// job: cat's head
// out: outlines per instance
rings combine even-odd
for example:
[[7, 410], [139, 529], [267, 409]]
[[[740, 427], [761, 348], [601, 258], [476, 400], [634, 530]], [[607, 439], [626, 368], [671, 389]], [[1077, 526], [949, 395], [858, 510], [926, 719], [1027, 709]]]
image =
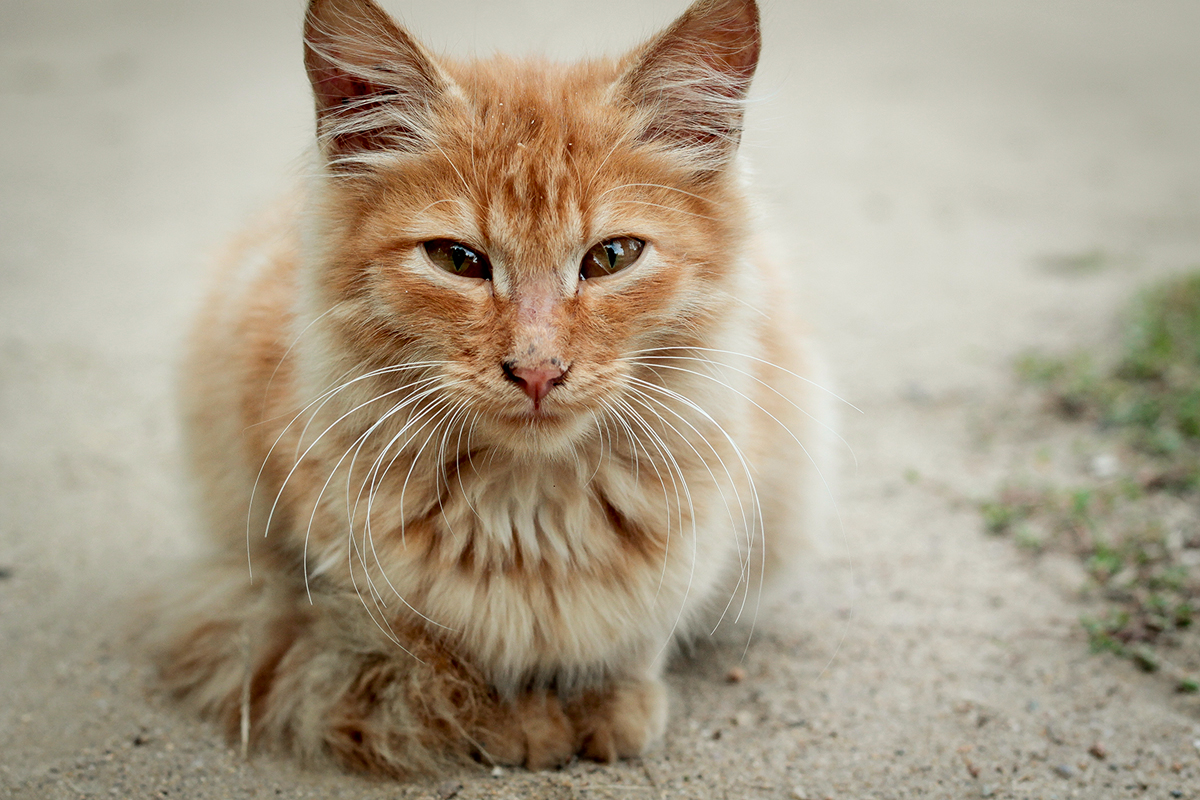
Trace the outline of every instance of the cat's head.
[[477, 435], [543, 450], [563, 448], [602, 417], [667, 397], [637, 397], [638, 381], [670, 383], [637, 361], [654, 348], [703, 346], [730, 324], [740, 279], [748, 213], [734, 162], [742, 125], [743, 103], [757, 62], [760, 38], [755, 0], [700, 0], [664, 32], [623, 58], [566, 65], [503, 58], [465, 63], [434, 58], [369, 0], [313, 0], [305, 23], [306, 64], [315, 94], [323, 173], [313, 225], [318, 232], [308, 268], [318, 312], [329, 309], [339, 346], [372, 367], [420, 363], [437, 413], [471, 420]]

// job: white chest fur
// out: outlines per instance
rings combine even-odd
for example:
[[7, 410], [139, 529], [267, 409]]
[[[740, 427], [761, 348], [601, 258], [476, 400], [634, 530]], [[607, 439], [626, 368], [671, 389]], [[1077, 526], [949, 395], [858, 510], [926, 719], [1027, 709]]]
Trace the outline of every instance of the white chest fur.
[[686, 629], [720, 577], [734, 543], [730, 530], [710, 531], [702, 520], [710, 516], [701, 495], [687, 504], [671, 486], [649, 478], [647, 464], [636, 474], [619, 460], [565, 463], [504, 461], [486, 456], [462, 463], [457, 474], [446, 474], [438, 503], [426, 517], [434, 543], [431, 547], [399, 546], [387, 563], [388, 580], [446, 632], [501, 690], [515, 691], [530, 681], [555, 681], [559, 686], [589, 682], [603, 675], [649, 673], [668, 651], [674, 633]]

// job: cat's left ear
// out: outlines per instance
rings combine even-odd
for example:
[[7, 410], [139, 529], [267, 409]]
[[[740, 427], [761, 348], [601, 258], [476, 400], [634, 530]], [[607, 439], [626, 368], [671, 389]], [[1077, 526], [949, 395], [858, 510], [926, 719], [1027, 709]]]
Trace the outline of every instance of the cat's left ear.
[[432, 108], [445, 95], [453, 84], [421, 46], [371, 0], [310, 0], [304, 27], [305, 65], [315, 94], [318, 137], [325, 156], [334, 167], [370, 163], [374, 155], [391, 152], [403, 152], [420, 148], [428, 135]]
[[744, 103], [759, 59], [761, 40], [758, 9], [755, 0], [697, 0], [675, 23], [633, 55], [616, 88], [641, 114], [640, 140], [665, 145], [690, 161], [700, 171], [716, 171], [727, 165], [735, 153], [741, 136]]

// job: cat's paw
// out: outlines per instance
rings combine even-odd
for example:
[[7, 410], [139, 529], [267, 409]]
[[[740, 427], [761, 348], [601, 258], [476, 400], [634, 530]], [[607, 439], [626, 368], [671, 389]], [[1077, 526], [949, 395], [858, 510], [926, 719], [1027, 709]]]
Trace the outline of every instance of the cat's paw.
[[568, 713], [574, 723], [580, 737], [579, 755], [604, 763], [640, 755], [661, 738], [665, 730], [667, 715], [666, 693], [663, 684], [656, 680], [619, 681], [605, 690], [591, 692], [568, 708]]
[[502, 707], [496, 719], [490, 720], [480, 735], [481, 757], [489, 763], [524, 766], [531, 770], [549, 769], [566, 763], [576, 752], [578, 739], [575, 729], [556, 695], [550, 692], [531, 692], [523, 695], [511, 704]]

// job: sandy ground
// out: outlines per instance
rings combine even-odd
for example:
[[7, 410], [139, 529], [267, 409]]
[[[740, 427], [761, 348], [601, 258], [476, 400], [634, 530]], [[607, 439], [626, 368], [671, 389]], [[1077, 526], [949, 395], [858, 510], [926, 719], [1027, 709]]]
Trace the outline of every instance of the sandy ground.
[[[842, 429], [858, 458], [840, 477], [845, 536], [831, 542], [833, 556], [806, 564], [791, 603], [766, 617], [743, 659], [744, 630], [703, 643], [671, 672], [675, 703], [665, 747], [649, 759], [607, 767], [579, 763], [556, 773], [467, 774], [444, 784], [406, 786], [311, 772], [263, 756], [245, 763], [210, 730], [147, 693], [147, 672], [122, 633], [140, 607], [130, 599], [191, 547], [180, 479], [171, 392], [173, 362], [210, 253], [295, 173], [312, 126], [299, 49], [300, 2], [0, 1], [0, 791], [6, 797], [621, 798], [1200, 797], [1200, 707], [1123, 662], [1086, 654], [1070, 562], [1028, 563], [1005, 542], [986, 538], [972, 504], [1026, 458], [1046, 424], [1025, 421], [1008, 366], [1019, 351], [1100, 342], [1112, 334], [1112, 315], [1136, 285], [1200, 261], [1200, 6], [1190, 0], [1125, 2], [778, 0], [766, 4], [766, 50], [747, 145], [842, 392], [863, 411], [846, 411]], [[682, 2], [390, 2], [438, 50], [543, 52], [564, 57], [623, 48], [671, 18]], [[1093, 270], [1070, 269], [1063, 257], [1084, 253]], [[748, 678], [730, 685], [723, 676], [740, 661]], [[1109, 751], [1104, 761], [1087, 754], [1097, 740]]]

